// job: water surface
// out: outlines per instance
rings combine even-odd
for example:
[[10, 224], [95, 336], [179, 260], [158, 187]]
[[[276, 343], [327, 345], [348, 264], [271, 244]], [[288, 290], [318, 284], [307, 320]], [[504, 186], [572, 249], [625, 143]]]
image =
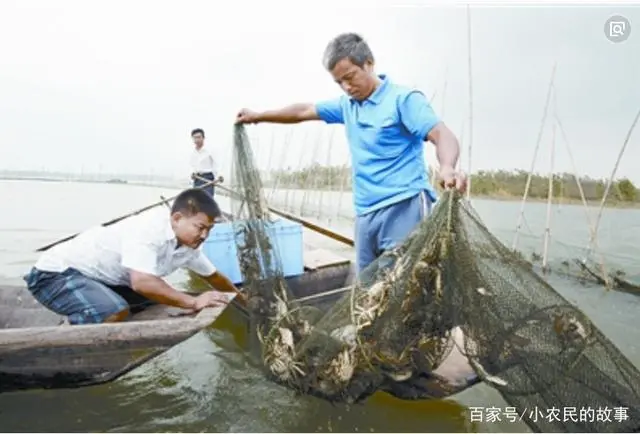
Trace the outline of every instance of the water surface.
[[[0, 394], [0, 426], [3, 431], [60, 432], [221, 431], [267, 432], [280, 431], [306, 432], [323, 431], [354, 432], [426, 432], [525, 431], [522, 424], [470, 423], [469, 406], [495, 406], [503, 408], [507, 405], [495, 391], [484, 385], [477, 386], [449, 400], [407, 402], [379, 393], [360, 406], [334, 406], [315, 398], [301, 396], [265, 380], [244, 354], [246, 331], [242, 316], [231, 308], [223, 314], [213, 326], [111, 384], [72, 390], [41, 390]], [[126, 213], [176, 193], [175, 189], [125, 185], [22, 181], [0, 181], [0, 198], [11, 198], [0, 217], [0, 283], [16, 283], [36, 259], [35, 249], [54, 240]], [[588, 286], [551, 276], [553, 286], [571, 302], [578, 304], [636, 365], [640, 364], [640, 331], [637, 318], [640, 298], [616, 292], [604, 292], [600, 287]], [[637, 210], [609, 210], [604, 214], [601, 244], [617, 255], [619, 260], [637, 274], [640, 254], [640, 216]], [[477, 201], [474, 205], [492, 231], [510, 243], [520, 205], [512, 202]], [[554, 245], [582, 246], [585, 242], [584, 210], [566, 205], [554, 213], [554, 235], [559, 240]], [[523, 246], [540, 247], [544, 220], [544, 204], [530, 204], [526, 213], [529, 232], [522, 239]], [[345, 216], [333, 219], [333, 226], [350, 236], [348, 196], [344, 193], [341, 200], [323, 198], [324, 208], [339, 214], [334, 208], [343, 208]], [[171, 276], [170, 281], [178, 287], [190, 287], [187, 274], [180, 272]], [[305, 232], [305, 243], [336, 247], [333, 243]], [[554, 255], [561, 257], [562, 249], [555, 248]], [[313, 209], [313, 201], [307, 200], [307, 208]], [[342, 247], [345, 256], [351, 253]]]

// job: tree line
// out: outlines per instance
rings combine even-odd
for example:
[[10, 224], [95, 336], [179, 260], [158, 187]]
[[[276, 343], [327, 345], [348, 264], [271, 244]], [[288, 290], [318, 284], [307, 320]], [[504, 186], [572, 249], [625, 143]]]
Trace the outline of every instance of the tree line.
[[[351, 168], [345, 165], [341, 166], [324, 166], [316, 164], [300, 169], [273, 170], [268, 173], [267, 182], [270, 187], [297, 189], [339, 190], [351, 190]], [[499, 198], [510, 198], [523, 197], [529, 173], [523, 170], [509, 170], [483, 171], [474, 172], [471, 176], [472, 195]], [[581, 200], [579, 182], [585, 197], [589, 201], [601, 201], [605, 191], [607, 183], [607, 179], [596, 179], [586, 176], [576, 178], [573, 174], [564, 172], [552, 174], [552, 195], [558, 200]], [[628, 178], [622, 178], [614, 181], [610, 189], [607, 203], [640, 203], [640, 191]], [[548, 198], [549, 188], [549, 175], [537, 174], [532, 175], [528, 196], [534, 199]]]

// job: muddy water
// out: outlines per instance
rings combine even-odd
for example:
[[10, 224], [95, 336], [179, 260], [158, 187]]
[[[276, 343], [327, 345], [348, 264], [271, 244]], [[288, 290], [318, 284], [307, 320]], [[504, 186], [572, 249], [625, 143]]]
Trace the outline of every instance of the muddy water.
[[[246, 355], [246, 330], [242, 316], [236, 310], [227, 310], [212, 327], [111, 384], [73, 390], [15, 392], [0, 395], [0, 430], [5, 431], [76, 432], [203, 431], [260, 432], [287, 431], [302, 432], [326, 431], [349, 432], [426, 432], [524, 431], [526, 426], [508, 423], [471, 423], [469, 407], [473, 406], [505, 408], [505, 404], [496, 392], [484, 385], [479, 385], [449, 400], [414, 402], [401, 401], [384, 394], [377, 394], [364, 404], [355, 406], [333, 406], [314, 398], [297, 396], [290, 391], [266, 381]], [[0, 283], [16, 282], [37, 257], [33, 252], [35, 248], [98, 222], [105, 221], [157, 200], [161, 194], [169, 197], [175, 190], [121, 185], [0, 181], [0, 197], [12, 197], [11, 212], [0, 213]], [[553, 285], [572, 302], [578, 304], [596, 323], [636, 364], [640, 364], [640, 330], [637, 318], [640, 302], [636, 297], [579, 285], [572, 281], [558, 280]], [[506, 211], [501, 202], [496, 202], [483, 217], [486, 221], [504, 216]], [[177, 273], [169, 279], [175, 284], [188, 288], [191, 284], [185, 273]], [[625, 254], [640, 256], [636, 243], [624, 243]], [[319, 238], [305, 232], [305, 243], [319, 243]], [[621, 220], [607, 224], [620, 226], [629, 222]]]

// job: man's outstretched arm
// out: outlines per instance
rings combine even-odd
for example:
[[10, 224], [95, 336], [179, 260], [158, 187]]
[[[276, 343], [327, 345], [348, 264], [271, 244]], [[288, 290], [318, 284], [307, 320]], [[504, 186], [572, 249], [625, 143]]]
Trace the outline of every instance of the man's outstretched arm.
[[176, 290], [159, 277], [149, 273], [131, 269], [130, 272], [130, 285], [133, 290], [152, 301], [162, 304], [187, 309], [194, 309], [197, 302], [197, 298], [183, 292]]
[[157, 270], [157, 263], [159, 255], [158, 246], [152, 242], [146, 242], [139, 238], [131, 236], [124, 241], [121, 261], [122, 265], [129, 269], [130, 287], [136, 292], [149, 299], [158, 303], [182, 308], [197, 311], [209, 306], [213, 307], [226, 304], [228, 300], [213, 291], [201, 294], [195, 297], [175, 289], [159, 276]]
[[263, 122], [270, 123], [290, 124], [316, 120], [321, 120], [327, 123], [343, 123], [343, 116], [340, 98], [324, 101], [315, 104], [309, 103], [300, 103], [294, 104], [278, 109], [258, 112], [247, 109], [242, 109], [238, 114], [236, 118], [236, 123], [259, 123]]
[[210, 285], [218, 291], [222, 292], [233, 293], [240, 297], [240, 301], [246, 301], [246, 295], [240, 291], [226, 275], [218, 271], [215, 267], [202, 251], [199, 251], [198, 254], [187, 263], [187, 268], [196, 273]]
[[306, 103], [297, 103], [279, 109], [260, 112], [256, 112], [246, 109], [241, 110], [237, 118], [237, 123], [258, 123], [262, 122], [288, 124], [314, 120], [320, 120], [315, 109], [315, 105]]

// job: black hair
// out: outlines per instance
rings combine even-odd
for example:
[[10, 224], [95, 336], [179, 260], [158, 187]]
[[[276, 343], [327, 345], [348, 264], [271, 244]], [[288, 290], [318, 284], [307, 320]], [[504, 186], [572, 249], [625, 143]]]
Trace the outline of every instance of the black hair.
[[176, 198], [171, 208], [171, 214], [179, 212], [187, 216], [192, 216], [201, 212], [205, 214], [211, 219], [215, 219], [221, 216], [221, 211], [216, 201], [205, 191], [197, 188], [191, 188], [181, 192]]
[[326, 69], [330, 71], [334, 69], [337, 63], [343, 59], [348, 58], [353, 64], [362, 68], [367, 61], [374, 62], [374, 57], [372, 51], [363, 37], [355, 33], [342, 33], [331, 40], [325, 50], [323, 58], [323, 63]]
[[200, 133], [203, 137], [204, 139], [205, 135], [204, 130], [200, 128], [196, 128], [191, 131], [191, 137], [192, 137], [196, 134]]

